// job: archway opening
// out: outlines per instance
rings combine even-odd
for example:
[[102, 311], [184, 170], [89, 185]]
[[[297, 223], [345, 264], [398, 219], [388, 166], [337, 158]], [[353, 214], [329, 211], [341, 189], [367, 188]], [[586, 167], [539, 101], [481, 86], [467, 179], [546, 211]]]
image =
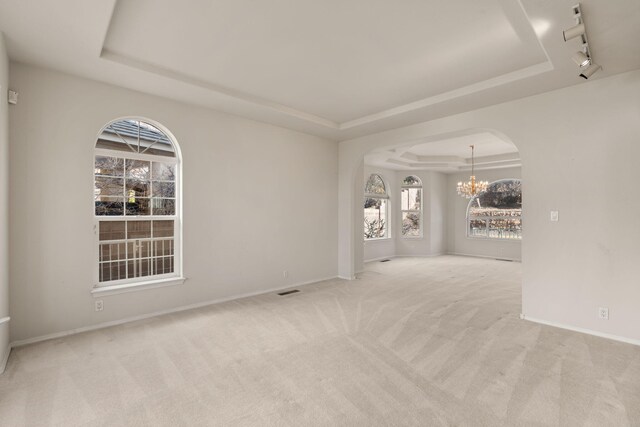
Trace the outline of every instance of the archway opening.
[[[363, 155], [361, 168], [357, 173], [354, 221], [355, 235], [361, 229], [355, 252], [355, 273], [365, 271], [367, 263], [400, 257], [431, 257], [443, 255], [460, 255], [521, 262], [522, 216], [522, 179], [520, 155], [516, 145], [497, 132], [481, 130], [430, 138], [375, 148]], [[461, 197], [456, 191], [457, 183], [469, 181], [473, 168], [477, 181], [488, 181], [488, 189], [469, 198]], [[385, 187], [384, 202], [379, 202], [367, 191], [366, 184], [374, 175]], [[475, 145], [475, 158], [472, 165], [470, 145]], [[358, 213], [358, 198], [361, 207]]]

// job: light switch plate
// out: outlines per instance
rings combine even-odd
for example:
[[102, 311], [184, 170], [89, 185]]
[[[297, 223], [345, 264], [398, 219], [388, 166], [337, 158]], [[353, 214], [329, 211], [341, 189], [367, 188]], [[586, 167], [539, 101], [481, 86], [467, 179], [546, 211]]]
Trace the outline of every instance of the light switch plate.
[[553, 209], [550, 213], [550, 221], [555, 222], [557, 222], [559, 219], [559, 212], [557, 211], [553, 211]]

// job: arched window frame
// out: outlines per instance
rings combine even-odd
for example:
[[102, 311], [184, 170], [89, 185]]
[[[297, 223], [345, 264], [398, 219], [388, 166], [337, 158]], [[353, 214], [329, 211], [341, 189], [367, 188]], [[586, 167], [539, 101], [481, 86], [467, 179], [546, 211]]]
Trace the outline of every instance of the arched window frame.
[[[403, 179], [401, 187], [401, 206], [402, 238], [407, 239], [418, 239], [423, 238], [424, 233], [423, 220], [423, 184], [421, 179], [414, 175], [408, 175]], [[410, 215], [417, 215], [419, 228], [418, 231], [418, 235], [408, 235], [407, 230], [408, 230], [405, 226], [405, 220]], [[412, 208], [408, 204], [410, 199], [409, 195], [412, 189], [418, 192], [419, 206]], [[406, 183], [409, 178], [413, 178], [417, 183], [408, 184]], [[407, 206], [405, 206], [405, 201], [407, 202]]]
[[[109, 121], [100, 130], [94, 143], [93, 168], [94, 183], [96, 179], [96, 169], [95, 164], [97, 156], [105, 156], [132, 160], [153, 161], [166, 163], [175, 165], [175, 198], [173, 215], [125, 215], [126, 203], [122, 215], [96, 215], [95, 183], [93, 189], [94, 247], [95, 263], [92, 295], [99, 296], [122, 293], [137, 290], [160, 287], [183, 283], [185, 279], [183, 276], [182, 243], [182, 157], [180, 147], [175, 137], [166, 127], [154, 120], [148, 118], [135, 116], [126, 116]], [[100, 249], [101, 242], [100, 233], [100, 227], [101, 223], [120, 221], [125, 221], [125, 228], [130, 221], [150, 221], [153, 228], [154, 221], [165, 221], [173, 219], [173, 271], [168, 273], [154, 274], [138, 277], [104, 281], [100, 281], [100, 266], [101, 262]], [[137, 152], [122, 151], [115, 149], [98, 148], [96, 144], [106, 129], [115, 123], [126, 120], [142, 122], [154, 127], [166, 136], [172, 145], [174, 156], [171, 157]], [[153, 263], [156, 259], [150, 259], [149, 264]], [[124, 239], [128, 244], [131, 239]]]
[[[372, 173], [365, 183], [364, 206], [364, 241], [370, 241], [388, 239], [390, 238], [390, 214], [389, 203], [388, 184], [380, 174], [376, 173]], [[366, 206], [371, 200], [375, 200], [382, 207], [379, 210], [379, 219], [383, 220], [382, 235], [378, 232], [372, 231], [371, 222], [367, 218]], [[368, 183], [373, 177], [377, 177], [381, 182], [384, 189], [384, 193], [367, 192]]]
[[[491, 220], [505, 220], [514, 219], [514, 216], [503, 215], [493, 216], [477, 216], [473, 218], [474, 221], [484, 221], [485, 225], [486, 235], [471, 234], [471, 222], [472, 220], [470, 213], [474, 203], [476, 203], [476, 199], [483, 193], [481, 193], [471, 198], [467, 206], [466, 217], [466, 238], [475, 239], [507, 241], [520, 241], [522, 237], [521, 234], [522, 220], [520, 208], [520, 215], [517, 217], [520, 221], [520, 229], [519, 233], [506, 233], [501, 236], [498, 229], [498, 236], [490, 236], [491, 229], [489, 225]], [[487, 189], [490, 189], [497, 184], [504, 182], [516, 182], [521, 183], [521, 180], [517, 178], [505, 178], [488, 183]]]

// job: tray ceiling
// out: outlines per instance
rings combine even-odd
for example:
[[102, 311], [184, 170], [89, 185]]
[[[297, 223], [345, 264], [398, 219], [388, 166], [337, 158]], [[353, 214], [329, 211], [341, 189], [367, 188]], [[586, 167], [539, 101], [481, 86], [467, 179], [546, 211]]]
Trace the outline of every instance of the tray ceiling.
[[[204, 106], [332, 139], [342, 140], [450, 115], [575, 84], [584, 84], [569, 56], [580, 46], [562, 41], [561, 30], [572, 25], [572, 0], [461, 0], [453, 2], [447, 0], [391, 2], [384, 0], [323, 1], [301, 0], [281, 0], [277, 2], [258, 2], [246, 0], [194, 0], [183, 2], [164, 0], [71, 0], [20, 2], [0, 0], [0, 28], [5, 35], [11, 60], [37, 65], [196, 105]], [[604, 68], [595, 78], [640, 68], [640, 3], [636, 0], [582, 1], [593, 56]]]

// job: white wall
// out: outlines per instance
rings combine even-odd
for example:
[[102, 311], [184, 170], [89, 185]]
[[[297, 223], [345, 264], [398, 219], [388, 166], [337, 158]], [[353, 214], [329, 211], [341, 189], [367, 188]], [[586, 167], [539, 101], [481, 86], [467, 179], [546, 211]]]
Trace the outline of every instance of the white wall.
[[[9, 153], [8, 112], [7, 96], [9, 76], [9, 62], [3, 35], [0, 31], [0, 322], [9, 315], [9, 265], [8, 236], [9, 228], [8, 223], [9, 207]], [[0, 324], [0, 372], [4, 371], [4, 365], [9, 349], [9, 331], [10, 325], [7, 321]]]
[[[10, 110], [11, 176], [11, 339], [20, 340], [176, 307], [332, 277], [337, 274], [337, 143], [309, 135], [38, 68], [12, 63], [11, 84], [20, 94], [20, 104]], [[182, 285], [104, 297], [104, 312], [94, 312], [92, 273], [96, 262], [93, 256], [93, 147], [98, 132], [109, 120], [128, 115], [148, 117], [162, 123], [176, 136], [183, 153], [184, 213], [184, 273], [188, 280]], [[255, 216], [256, 206], [267, 215]], [[289, 279], [283, 279], [283, 270], [289, 270]]]
[[[448, 201], [448, 212], [450, 219], [447, 228], [448, 253], [455, 254], [479, 256], [515, 260], [521, 260], [521, 241], [469, 238], [466, 234], [466, 216], [469, 200], [458, 196], [455, 191], [457, 183], [468, 181], [470, 172], [447, 175]], [[521, 178], [521, 169], [517, 168], [511, 168], [476, 171], [477, 179], [491, 182], [509, 178]]]
[[[347, 141], [340, 143], [339, 173], [339, 271], [341, 276], [352, 277], [355, 265], [353, 232], [355, 217], [349, 202], [359, 196], [353, 193], [353, 174], [365, 154], [374, 149], [392, 145], [409, 144], [417, 140], [434, 140], [476, 132], [492, 131], [513, 142], [519, 149], [522, 161], [524, 234], [522, 244], [523, 276], [523, 314], [530, 318], [640, 341], [640, 287], [638, 283], [638, 267], [640, 229], [637, 225], [640, 200], [635, 194], [640, 153], [640, 70], [607, 77], [582, 82], [577, 78], [574, 86], [510, 102]], [[598, 320], [597, 307], [609, 307], [609, 321]], [[549, 222], [549, 210], [559, 210], [560, 222]]]

